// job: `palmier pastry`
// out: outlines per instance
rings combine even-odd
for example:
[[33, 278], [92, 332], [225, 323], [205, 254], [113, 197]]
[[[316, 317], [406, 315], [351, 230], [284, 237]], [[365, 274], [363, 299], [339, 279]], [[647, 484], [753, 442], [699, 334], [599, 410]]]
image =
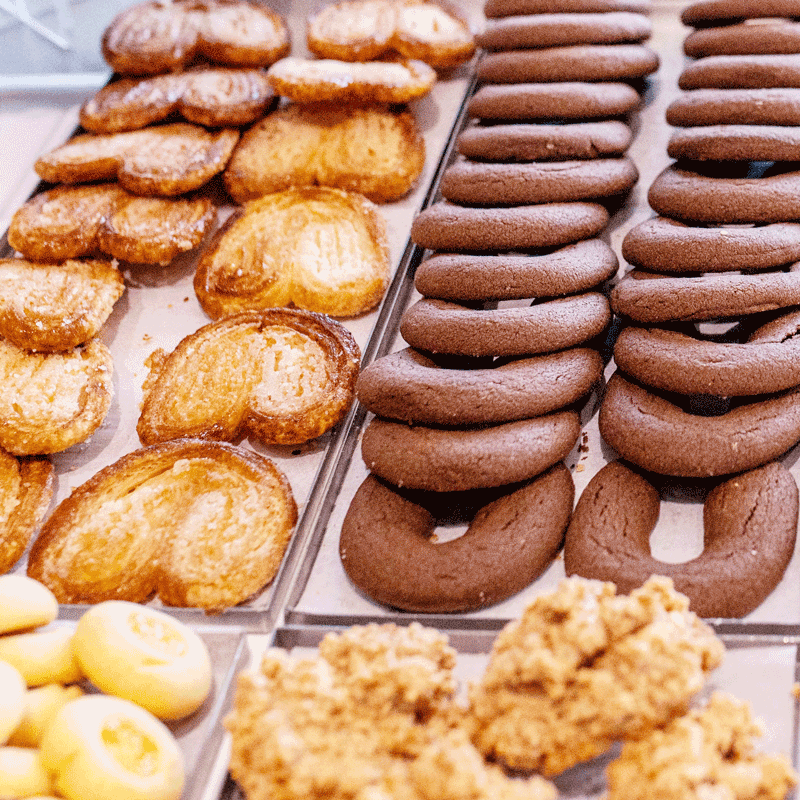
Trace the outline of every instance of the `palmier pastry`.
[[[325, 187], [304, 187], [268, 195], [249, 203], [242, 212], [234, 212], [203, 254], [194, 279], [195, 291], [204, 310], [214, 319], [240, 311], [290, 305], [339, 317], [355, 316], [374, 307], [382, 298], [389, 280], [390, 265], [386, 226], [375, 205], [361, 195]], [[308, 247], [309, 240], [317, 243], [315, 248]]]
[[48, 586], [62, 603], [97, 603], [108, 599], [144, 602], [157, 594], [166, 605], [198, 607], [218, 611], [244, 601], [271, 581], [278, 569], [298, 515], [288, 480], [272, 461], [256, 453], [224, 443], [185, 439], [134, 451], [97, 473], [65, 499], [47, 520], [33, 546], [28, 561], [28, 574]]
[[135, 5], [116, 16], [105, 30], [102, 39], [102, 54], [114, 71], [122, 75], [147, 75], [180, 71], [196, 60], [237, 67], [260, 67], [267, 66], [288, 53], [290, 46], [289, 32], [284, 19], [265, 5], [245, 0], [174, 0], [166, 4], [155, 0]]
[[181, 437], [193, 436], [229, 441], [246, 434], [271, 444], [298, 444], [322, 435], [340, 420], [351, 404], [359, 368], [360, 350], [348, 330], [330, 318], [311, 312], [281, 308], [240, 313], [208, 325], [183, 339], [169, 356], [158, 350], [149, 360], [151, 373], [144, 388], [145, 396], [137, 430], [144, 445]]
[[435, 71], [422, 61], [354, 63], [331, 59], [306, 59], [295, 57], [287, 57], [275, 63], [267, 72], [267, 76], [276, 93], [299, 103], [327, 102], [349, 104], [404, 104], [429, 94], [437, 77]]
[[83, 128], [93, 133], [113, 133], [134, 130], [162, 121], [171, 115], [178, 114], [188, 121], [209, 127], [225, 127], [249, 124], [261, 118], [276, 105], [278, 99], [273, 91], [264, 71], [255, 69], [209, 68], [145, 78], [123, 78], [106, 85], [80, 108], [80, 122]]
[[137, 197], [114, 184], [93, 184], [85, 186], [60, 186], [36, 194], [14, 214], [8, 232], [9, 244], [29, 259], [39, 261], [58, 261], [101, 253], [134, 263], [168, 264], [178, 255], [198, 245], [215, 218], [215, 208], [209, 199], [202, 197], [170, 198]]
[[186, 123], [174, 123], [135, 131], [111, 134], [80, 134], [39, 158], [34, 165], [37, 173], [45, 182], [70, 184], [117, 179], [122, 187], [137, 195], [173, 196], [186, 193], [202, 186], [225, 168], [239, 138], [239, 131], [231, 129], [210, 132], [199, 126]]
[[319, 57], [349, 61], [367, 61], [398, 54], [405, 58], [421, 60], [436, 68], [453, 67], [469, 59], [475, 51], [475, 40], [467, 24], [451, 11], [436, 3], [423, 0], [341, 0], [327, 6], [307, 21], [307, 44], [310, 51]]
[[94, 338], [84, 346], [62, 353], [31, 353], [0, 339], [0, 437], [0, 447], [15, 455], [35, 455], [59, 452], [87, 439], [101, 424], [110, 406], [113, 390], [112, 378], [113, 366], [111, 355], [105, 345]]
[[124, 293], [124, 283], [120, 271], [109, 261], [82, 261], [70, 260], [62, 264], [46, 264], [16, 259], [0, 259], [0, 336], [23, 349], [39, 351], [65, 351], [84, 343], [95, 336], [111, 312], [114, 304]]
[[406, 195], [415, 183], [424, 166], [425, 144], [414, 116], [411, 112], [396, 112], [381, 108], [338, 108], [333, 106], [313, 107], [291, 104], [275, 111], [244, 134], [224, 173], [225, 185], [232, 196], [238, 203], [296, 186], [321, 185], [358, 192], [374, 202], [390, 202]]
[[53, 494], [53, 467], [49, 460], [42, 458], [17, 458], [0, 450], [0, 555], [0, 575], [8, 572], [20, 558], [46, 512]]

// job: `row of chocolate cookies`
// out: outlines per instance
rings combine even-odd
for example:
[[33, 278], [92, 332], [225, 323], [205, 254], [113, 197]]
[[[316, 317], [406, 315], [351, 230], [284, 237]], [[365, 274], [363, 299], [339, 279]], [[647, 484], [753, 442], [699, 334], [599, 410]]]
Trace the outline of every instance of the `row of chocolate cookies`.
[[[639, 83], [659, 66], [657, 55], [642, 43], [652, 30], [642, 2], [555, 4], [547, 8], [529, 0], [521, 5], [486, 3], [487, 25], [477, 41], [487, 50], [477, 66], [480, 85], [468, 104], [469, 123], [457, 139], [458, 155], [441, 176], [439, 200], [418, 215], [412, 226], [411, 239], [429, 252], [415, 274], [415, 287], [422, 296], [401, 318], [400, 333], [410, 347], [379, 359], [361, 372], [356, 397], [374, 416], [364, 431], [361, 453], [371, 473], [357, 490], [342, 526], [339, 551], [346, 573], [357, 587], [376, 601], [410, 611], [445, 612], [477, 609], [505, 599], [535, 581], [559, 552], [574, 500], [574, 484], [564, 461], [581, 435], [580, 405], [602, 377], [603, 359], [598, 349], [612, 317], [603, 284], [618, 271], [617, 257], [600, 237], [608, 226], [613, 206], [631, 190], [639, 174], [625, 154], [633, 136], [624, 118], [640, 105]], [[436, 524], [446, 520], [469, 523], [466, 534], [434, 545]]]
[[[680, 96], [669, 107], [666, 120], [676, 127], [667, 149], [674, 161], [652, 182], [647, 199], [658, 215], [633, 228], [623, 240], [622, 255], [633, 267], [612, 291], [612, 308], [625, 322], [613, 349], [617, 370], [609, 381], [599, 414], [600, 433], [628, 464], [613, 461], [595, 476], [578, 503], [565, 547], [565, 566], [570, 573], [611, 580], [627, 591], [653, 573], [669, 574], [702, 616], [741, 617], [756, 609], [780, 582], [794, 550], [799, 495], [793, 476], [779, 459], [800, 440], [800, 370], [797, 359], [800, 294], [800, 207], [797, 184], [800, 67], [795, 18], [800, 4], [735, 0], [699, 0], [684, 9], [681, 21], [695, 29], [685, 39], [684, 52], [694, 59], [679, 76]], [[700, 556], [682, 564], [665, 564], [650, 556], [649, 537], [658, 516], [663, 475], [704, 497], [704, 549]]]

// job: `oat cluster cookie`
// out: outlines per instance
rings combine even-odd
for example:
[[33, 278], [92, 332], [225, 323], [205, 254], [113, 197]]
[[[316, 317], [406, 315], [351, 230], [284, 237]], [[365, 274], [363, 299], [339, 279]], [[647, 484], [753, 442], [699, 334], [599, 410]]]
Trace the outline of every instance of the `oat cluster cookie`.
[[698, 798], [737, 800], [756, 798], [760, 800], [781, 800], [798, 779], [785, 756], [761, 754], [754, 751], [753, 739], [763, 733], [759, 724], [753, 720], [747, 704], [725, 694], [715, 693], [705, 708], [693, 711], [641, 740], [624, 744], [620, 757], [610, 765], [607, 771], [608, 789], [606, 800], [642, 800], [657, 797], [661, 800], [694, 800]]
[[674, 591], [670, 580], [655, 576], [628, 596], [616, 596], [613, 584], [567, 578], [553, 594], [536, 598], [519, 619], [506, 627], [496, 639], [488, 666], [480, 682], [471, 688], [468, 717], [474, 743], [486, 756], [513, 768], [553, 775], [604, 752], [616, 741], [639, 737], [684, 713], [692, 696], [701, 689], [707, 674], [722, 662], [723, 646], [713, 633], [688, 607], [688, 599]]
[[556, 789], [544, 779], [509, 780], [497, 766], [487, 765], [457, 725], [453, 703], [455, 654], [442, 633], [413, 623], [405, 628], [390, 624], [356, 626], [339, 635], [329, 634], [321, 643], [318, 657], [295, 659], [279, 650], [269, 650], [257, 671], [240, 675], [233, 711], [225, 720], [233, 741], [230, 770], [249, 800], [302, 800], [352, 798], [431, 800], [441, 797], [456, 800], [555, 800]]

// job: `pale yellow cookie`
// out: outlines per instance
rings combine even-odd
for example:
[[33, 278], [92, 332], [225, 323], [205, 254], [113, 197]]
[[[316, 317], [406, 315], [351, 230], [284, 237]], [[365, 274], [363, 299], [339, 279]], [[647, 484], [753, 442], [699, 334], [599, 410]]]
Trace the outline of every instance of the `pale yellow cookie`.
[[78, 623], [73, 642], [73, 650], [83, 672], [103, 692], [135, 702], [161, 719], [171, 720], [185, 717], [198, 709], [209, 695], [212, 684], [211, 665], [208, 650], [200, 636], [182, 622], [156, 609], [125, 601], [106, 601], [94, 606], [82, 616]]
[[72, 650], [71, 643], [74, 633], [64, 626], [30, 632], [6, 635], [0, 638], [0, 659], [11, 663], [22, 675], [28, 687], [52, 683], [68, 684], [80, 681], [83, 677]]
[[39, 795], [50, 795], [53, 791], [53, 784], [47, 770], [43, 766], [39, 751], [35, 749], [5, 746], [0, 748], [0, 798], [27, 798]]
[[7, 574], [0, 577], [0, 635], [46, 625], [55, 620], [58, 613], [58, 603], [52, 592], [40, 582], [26, 576], [17, 574]]
[[45, 730], [55, 715], [64, 704], [83, 695], [83, 691], [78, 685], [66, 686], [54, 683], [27, 690], [24, 699], [25, 708], [21, 721], [8, 740], [9, 745], [21, 747], [38, 747], [40, 743]]
[[0, 693], [0, 745], [5, 744], [11, 735], [19, 726], [23, 718], [26, 707], [26, 695], [27, 691], [25, 682], [22, 676], [14, 666], [5, 661], [0, 661], [0, 685], [2, 689]]

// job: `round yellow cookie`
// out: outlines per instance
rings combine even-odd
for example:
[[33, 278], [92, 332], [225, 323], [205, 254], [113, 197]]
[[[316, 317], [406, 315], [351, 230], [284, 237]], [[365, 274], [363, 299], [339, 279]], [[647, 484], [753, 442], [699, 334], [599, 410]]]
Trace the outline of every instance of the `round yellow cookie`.
[[38, 581], [23, 575], [13, 574], [0, 575], [0, 634], [12, 632], [46, 625], [56, 619], [58, 612], [58, 603], [51, 590]]
[[0, 798], [26, 798], [38, 795], [49, 795], [53, 793], [54, 789], [52, 781], [40, 758], [40, 752], [36, 749], [6, 746], [0, 748]]
[[0, 714], [0, 745], [5, 744], [11, 735], [19, 726], [23, 718], [26, 707], [26, 695], [27, 689], [26, 684], [22, 676], [14, 666], [4, 661], [0, 661]]
[[49, 684], [28, 690], [24, 697], [25, 711], [19, 724], [8, 740], [8, 744], [23, 747], [38, 747], [45, 729], [58, 711], [64, 704], [83, 695], [81, 688], [77, 686], [63, 686], [59, 684]]
[[55, 792], [70, 800], [175, 800], [180, 798], [184, 782], [183, 760], [175, 738], [162, 722], [141, 707], [120, 698], [98, 695], [87, 695], [64, 705], [55, 716], [45, 732], [40, 748], [42, 764], [53, 776]]
[[187, 716], [199, 708], [210, 693], [212, 682], [210, 657], [204, 642], [192, 629], [164, 612], [137, 604], [123, 601], [107, 601], [98, 604], [85, 613], [78, 622], [73, 643], [73, 649], [82, 671], [103, 692], [135, 702], [162, 719], [173, 720]]
[[22, 675], [28, 687], [52, 683], [68, 684], [80, 681], [83, 677], [72, 651], [71, 643], [74, 632], [64, 626], [23, 633], [11, 634], [0, 637], [0, 659], [11, 663]]

